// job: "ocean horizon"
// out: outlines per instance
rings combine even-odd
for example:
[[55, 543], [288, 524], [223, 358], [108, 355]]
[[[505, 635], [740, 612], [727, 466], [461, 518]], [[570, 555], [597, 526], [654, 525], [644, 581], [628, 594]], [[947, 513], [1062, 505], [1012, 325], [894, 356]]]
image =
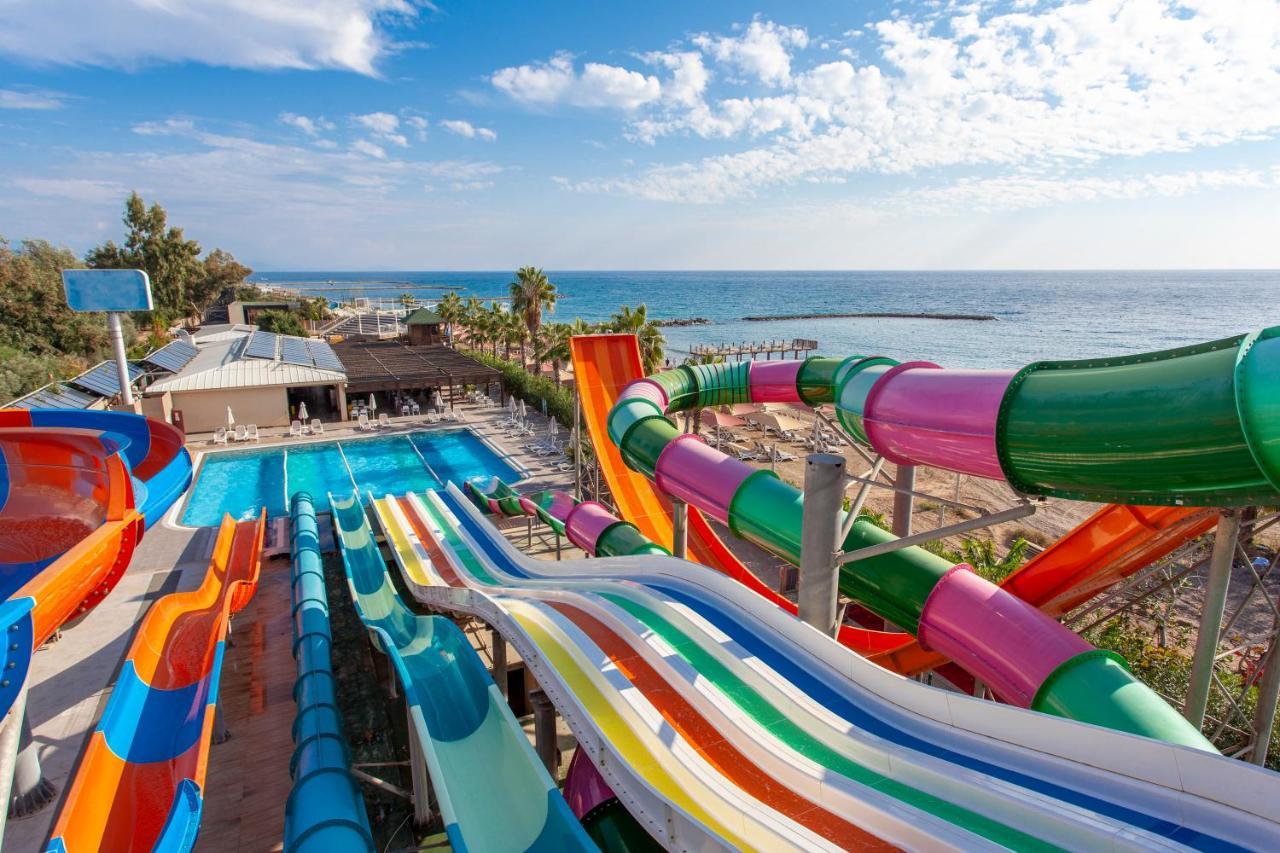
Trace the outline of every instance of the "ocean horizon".
[[[933, 271], [547, 270], [562, 298], [551, 320], [602, 322], [621, 305], [646, 303], [651, 317], [665, 320], [703, 318], [710, 324], [664, 328], [670, 357], [679, 361], [693, 345], [796, 338], [816, 339], [820, 355], [878, 354], [901, 359], [924, 359], [959, 367], [1016, 367], [1031, 361], [1103, 357], [1169, 348], [1235, 335], [1280, 322], [1280, 270], [981, 270]], [[336, 300], [359, 296], [394, 299], [407, 291], [427, 301], [450, 290], [485, 300], [506, 295], [512, 271], [310, 271], [257, 271], [249, 280]], [[990, 315], [995, 321], [872, 317], [749, 321], [745, 317], [869, 312]]]

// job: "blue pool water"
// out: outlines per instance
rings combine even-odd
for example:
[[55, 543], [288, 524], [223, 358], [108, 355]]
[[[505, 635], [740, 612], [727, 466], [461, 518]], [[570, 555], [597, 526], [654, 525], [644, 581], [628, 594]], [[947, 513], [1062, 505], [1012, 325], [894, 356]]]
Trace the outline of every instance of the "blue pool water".
[[327, 493], [349, 495], [357, 485], [366, 497], [439, 489], [444, 482], [460, 483], [476, 476], [497, 476], [510, 483], [522, 477], [511, 464], [468, 430], [418, 432], [391, 436], [280, 446], [260, 450], [213, 453], [204, 460], [181, 520], [188, 526], [212, 526], [218, 524], [225, 512], [237, 519], [253, 518], [264, 506], [271, 517], [288, 515], [288, 495], [306, 490], [320, 503]]

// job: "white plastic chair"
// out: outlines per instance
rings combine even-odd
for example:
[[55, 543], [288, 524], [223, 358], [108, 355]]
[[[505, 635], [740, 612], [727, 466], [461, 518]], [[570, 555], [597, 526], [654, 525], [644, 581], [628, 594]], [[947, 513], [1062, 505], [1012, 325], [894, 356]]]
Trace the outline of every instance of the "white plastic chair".
[[310, 431], [314, 434], [324, 434], [324, 427], [322, 423], [319, 419], [312, 419], [310, 423]]
[[235, 426], [234, 440], [238, 442], [247, 440], [248, 434], [246, 425], [240, 425]]
[[301, 437], [304, 433], [302, 421], [297, 420], [292, 420], [290, 424], [290, 429], [289, 433], [290, 437]]
[[216, 428], [213, 438], [213, 442], [215, 445], [220, 444], [224, 445], [228, 443], [227, 429], [221, 426]]
[[362, 431], [368, 431], [373, 428], [366, 413], [361, 412], [358, 417], [357, 426]]
[[246, 429], [246, 440], [251, 440], [255, 442], [259, 442], [260, 438], [257, 424], [249, 424]]
[[378, 416], [378, 427], [383, 428], [391, 426], [390, 420], [389, 416], [385, 413], [380, 413]]

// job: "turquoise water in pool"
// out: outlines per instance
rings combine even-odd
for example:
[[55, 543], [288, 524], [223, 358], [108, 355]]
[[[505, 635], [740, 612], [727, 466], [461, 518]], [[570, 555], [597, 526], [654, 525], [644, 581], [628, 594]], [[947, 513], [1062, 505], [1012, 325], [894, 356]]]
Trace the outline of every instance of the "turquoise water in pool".
[[322, 506], [328, 493], [347, 495], [357, 486], [365, 497], [435, 490], [451, 480], [460, 486], [464, 480], [479, 476], [496, 476], [510, 483], [521, 478], [520, 473], [507, 461], [468, 430], [406, 433], [401, 435], [278, 446], [259, 450], [222, 452], [206, 455], [180, 523], [191, 526], [215, 526], [226, 512], [238, 520], [252, 518], [265, 507], [270, 517], [287, 516], [289, 496], [305, 490]]

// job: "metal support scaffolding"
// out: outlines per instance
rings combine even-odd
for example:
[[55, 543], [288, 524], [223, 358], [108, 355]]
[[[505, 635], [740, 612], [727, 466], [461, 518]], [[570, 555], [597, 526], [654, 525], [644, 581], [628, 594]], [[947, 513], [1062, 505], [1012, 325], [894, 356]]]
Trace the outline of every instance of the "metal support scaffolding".
[[1220, 514], [1203, 602], [1189, 686], [1183, 712], [1188, 721], [1198, 728], [1203, 726], [1212, 679], [1227, 595], [1240, 525], [1239, 511], [1229, 510]]
[[801, 537], [801, 555], [798, 600], [798, 614], [802, 620], [828, 635], [834, 635], [836, 629], [838, 572], [835, 555], [840, 546], [840, 511], [842, 503], [845, 460], [840, 455], [817, 453], [807, 456], [804, 486], [804, 506]]
[[1028, 502], [1023, 502], [1005, 510], [981, 516], [945, 527], [923, 532], [849, 552], [841, 552], [837, 554], [838, 562], [843, 565], [949, 536], [1025, 517], [1034, 514], [1037, 508], [1035, 504]]

